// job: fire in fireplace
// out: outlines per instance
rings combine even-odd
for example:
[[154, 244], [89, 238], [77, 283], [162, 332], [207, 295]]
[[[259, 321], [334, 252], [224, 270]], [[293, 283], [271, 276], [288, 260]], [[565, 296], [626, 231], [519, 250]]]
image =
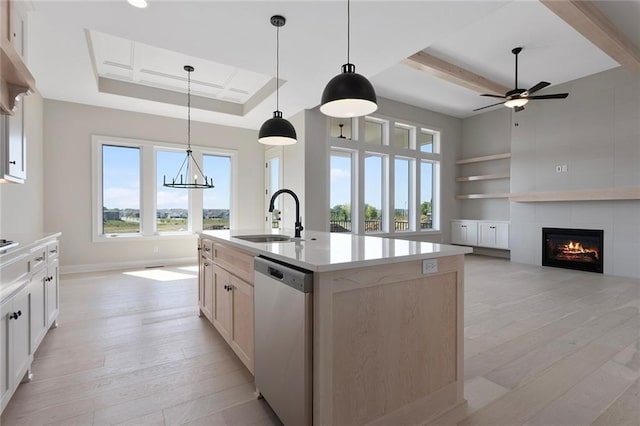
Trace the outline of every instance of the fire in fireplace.
[[573, 229], [551, 228], [542, 228], [542, 265], [602, 273], [603, 273], [603, 230], [597, 230]]

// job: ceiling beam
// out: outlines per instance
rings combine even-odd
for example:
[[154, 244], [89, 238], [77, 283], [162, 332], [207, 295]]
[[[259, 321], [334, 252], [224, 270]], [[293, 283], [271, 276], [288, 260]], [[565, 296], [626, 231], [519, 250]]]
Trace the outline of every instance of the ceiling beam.
[[504, 94], [511, 89], [465, 69], [438, 58], [423, 51], [420, 51], [402, 61], [403, 64], [410, 67], [427, 73], [479, 93]]
[[545, 6], [622, 66], [629, 71], [640, 72], [640, 49], [623, 33], [597, 8], [593, 2], [586, 0], [564, 0], [560, 1], [554, 0], [540, 0]]

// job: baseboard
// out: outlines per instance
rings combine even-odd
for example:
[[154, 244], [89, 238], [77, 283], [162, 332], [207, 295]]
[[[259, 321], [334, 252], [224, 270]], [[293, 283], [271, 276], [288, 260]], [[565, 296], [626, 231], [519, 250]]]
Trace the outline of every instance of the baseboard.
[[151, 259], [138, 261], [116, 262], [89, 264], [60, 266], [60, 274], [69, 274], [93, 272], [133, 269], [145, 268], [163, 266], [174, 266], [190, 264], [197, 264], [197, 256], [191, 257], [164, 259]]

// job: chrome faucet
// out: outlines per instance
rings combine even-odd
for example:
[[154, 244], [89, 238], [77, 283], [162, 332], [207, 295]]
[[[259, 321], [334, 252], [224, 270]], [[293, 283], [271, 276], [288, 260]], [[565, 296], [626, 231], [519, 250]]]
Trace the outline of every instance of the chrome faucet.
[[304, 229], [301, 222], [300, 211], [300, 205], [299, 200], [296, 194], [292, 191], [288, 189], [281, 189], [276, 191], [271, 198], [269, 206], [269, 212], [272, 213], [275, 207], [274, 204], [275, 200], [279, 195], [283, 193], [287, 193], [291, 195], [295, 202], [296, 210], [295, 233], [295, 238], [301, 238], [301, 231]]

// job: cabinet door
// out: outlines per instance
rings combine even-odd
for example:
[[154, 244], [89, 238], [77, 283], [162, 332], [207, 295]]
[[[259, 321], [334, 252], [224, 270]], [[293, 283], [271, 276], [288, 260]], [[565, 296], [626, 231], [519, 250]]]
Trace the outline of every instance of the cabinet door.
[[247, 367], [252, 374], [254, 370], [253, 366], [254, 350], [254, 289], [251, 285], [236, 277], [231, 276], [232, 296], [232, 314], [231, 347], [236, 353]]
[[[14, 318], [10, 319], [11, 335], [11, 356], [12, 360], [11, 379], [13, 383], [20, 383], [26, 371], [28, 370], [30, 362], [30, 328], [29, 324], [30, 306], [30, 297], [28, 286], [13, 297], [13, 312]], [[19, 317], [15, 318], [16, 313]]]
[[466, 240], [466, 227], [463, 227], [463, 222], [451, 221], [451, 240], [452, 244], [465, 244]]
[[205, 258], [202, 261], [201, 297], [201, 309], [206, 318], [213, 322], [214, 302], [215, 299], [214, 294], [214, 267], [211, 261]]
[[452, 221], [451, 224], [451, 239], [453, 244], [470, 245], [476, 246], [478, 242], [477, 229], [477, 223], [469, 221]]
[[47, 297], [46, 295], [47, 303], [47, 323], [50, 327], [55, 321], [59, 312], [59, 260], [56, 258], [50, 262], [47, 268]]
[[30, 353], [33, 354], [44, 337], [48, 327], [47, 306], [46, 302], [47, 284], [47, 270], [43, 269], [33, 276], [29, 289], [31, 300], [30, 312], [31, 348]]
[[13, 116], [7, 116], [6, 120], [7, 132], [7, 137], [6, 156], [5, 160], [8, 164], [5, 165], [5, 179], [20, 183], [26, 179], [26, 145], [24, 137], [24, 121], [23, 106], [24, 100], [16, 101], [16, 108]]
[[11, 340], [10, 323], [14, 321], [9, 319], [9, 315], [13, 313], [12, 304], [11, 300], [9, 300], [0, 305], [0, 402], [1, 400], [0, 410], [4, 407], [10, 398], [11, 394], [11, 356], [10, 352], [11, 348]]
[[230, 341], [231, 310], [231, 291], [230, 274], [226, 271], [216, 265], [213, 265], [213, 272], [214, 302], [213, 323], [225, 340]]
[[479, 223], [479, 240], [478, 245], [485, 247], [496, 247], [496, 228], [495, 224], [491, 223]]

